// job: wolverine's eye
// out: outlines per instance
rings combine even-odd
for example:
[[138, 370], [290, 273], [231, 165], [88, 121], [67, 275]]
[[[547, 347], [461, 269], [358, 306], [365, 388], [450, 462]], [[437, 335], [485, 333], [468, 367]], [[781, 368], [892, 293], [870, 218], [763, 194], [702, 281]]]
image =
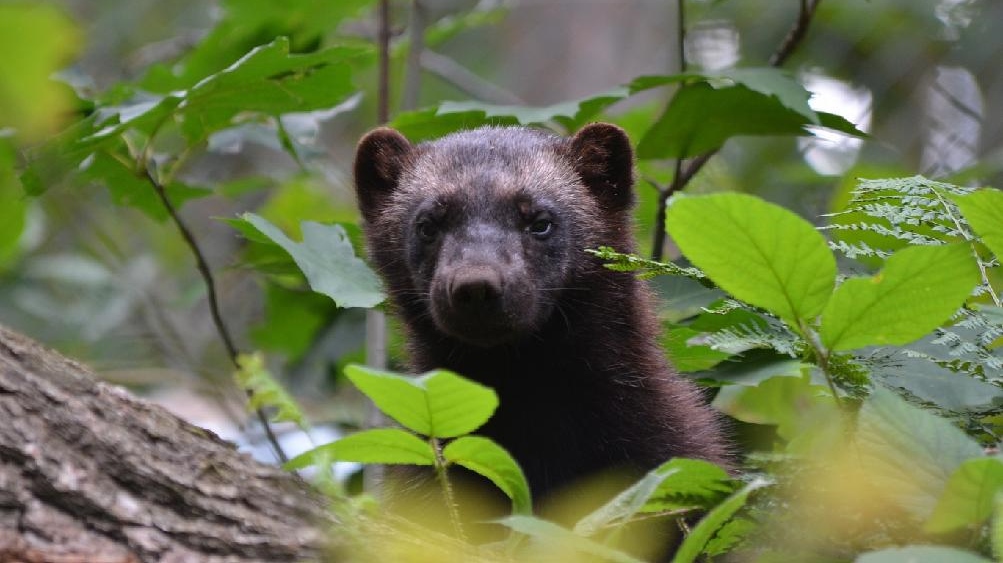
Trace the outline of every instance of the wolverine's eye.
[[428, 219], [422, 219], [417, 224], [417, 232], [420, 238], [425, 242], [432, 242], [438, 235], [438, 227], [434, 222]]
[[542, 238], [550, 235], [554, 227], [553, 221], [547, 217], [539, 217], [535, 219], [528, 225], [527, 229], [529, 233], [537, 237]]

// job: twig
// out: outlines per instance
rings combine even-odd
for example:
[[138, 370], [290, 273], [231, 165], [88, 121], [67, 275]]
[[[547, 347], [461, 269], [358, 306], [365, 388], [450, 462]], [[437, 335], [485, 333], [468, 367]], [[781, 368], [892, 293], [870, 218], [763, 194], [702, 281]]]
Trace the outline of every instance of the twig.
[[525, 105], [524, 101], [514, 94], [482, 78], [451, 58], [425, 48], [421, 53], [420, 62], [423, 69], [434, 74], [453, 85], [472, 97], [490, 103], [512, 105]]
[[[168, 197], [164, 186], [154, 175], [148, 165], [143, 164], [141, 171], [150, 184], [196, 260], [196, 265], [205, 285], [210, 313], [217, 332], [223, 343], [229, 358], [234, 366], [239, 369], [238, 358], [239, 353], [227, 328], [220, 312], [214, 277], [205, 257], [192, 232], [181, 218], [173, 204]], [[258, 408], [256, 414], [270, 444], [279, 460], [284, 463], [288, 460], [271, 428], [266, 415], [262, 409]], [[245, 390], [246, 394], [251, 395], [251, 390]]]
[[425, 32], [427, 25], [427, 16], [422, 0], [412, 0], [408, 26], [409, 44], [402, 98], [401, 109], [407, 111], [415, 109], [418, 105], [421, 82], [421, 58], [425, 48]]
[[378, 7], [378, 29], [377, 33], [378, 63], [377, 122], [382, 125], [389, 121], [389, 68], [390, 64], [389, 47], [391, 34], [390, 25], [390, 13], [389, 0], [380, 0]]
[[821, 0], [800, 0], [800, 8], [797, 20], [779, 47], [770, 58], [769, 63], [771, 67], [779, 67], [783, 65], [801, 43], [805, 36], [815, 12]]
[[[676, 174], [671, 184], [665, 189], [659, 191], [659, 201], [652, 252], [652, 260], [661, 260], [665, 238], [664, 223], [667, 201], [673, 194], [685, 188], [692, 179], [714, 155], [718, 153], [720, 149], [715, 149], [704, 154], [687, 161], [684, 167], [677, 165]], [[800, 0], [800, 10], [796, 21], [778, 48], [769, 59], [769, 65], [773, 67], [781, 67], [801, 44], [806, 35], [817, 8], [822, 0]], [[682, 1], [680, 0], [679, 37], [683, 37]]]

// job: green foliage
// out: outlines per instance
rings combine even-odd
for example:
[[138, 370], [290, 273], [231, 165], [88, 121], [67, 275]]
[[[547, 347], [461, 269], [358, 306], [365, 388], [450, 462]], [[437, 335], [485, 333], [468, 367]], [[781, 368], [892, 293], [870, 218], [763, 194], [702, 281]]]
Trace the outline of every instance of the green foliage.
[[302, 469], [323, 460], [331, 460], [386, 464], [402, 464], [428, 466], [434, 465], [436, 461], [434, 450], [430, 444], [413, 434], [404, 430], [392, 428], [382, 428], [358, 432], [301, 454], [288, 462], [285, 467], [289, 469]]
[[265, 359], [262, 353], [241, 354], [237, 359], [238, 368], [234, 374], [239, 386], [249, 391], [248, 407], [253, 410], [265, 407], [272, 407], [277, 410], [272, 420], [293, 422], [304, 431], [308, 426], [305, 416], [297, 403], [274, 377], [265, 365]]
[[930, 517], [925, 524], [925, 530], [935, 533], [952, 532], [959, 529], [973, 529], [986, 523], [993, 514], [995, 500], [1003, 491], [1003, 460], [996, 458], [973, 458], [963, 462], [951, 476]]
[[834, 293], [826, 306], [821, 326], [822, 343], [830, 350], [838, 351], [874, 345], [904, 344], [917, 340], [937, 327], [953, 314], [970, 294], [979, 281], [978, 271], [967, 245], [960, 244], [905, 248], [888, 258], [883, 269], [874, 277], [847, 279]]
[[484, 424], [494, 412], [498, 404], [497, 395], [493, 390], [443, 370], [431, 372], [420, 377], [412, 378], [354, 365], [346, 368], [346, 376], [386, 414], [402, 425], [417, 433], [434, 438], [451, 438], [472, 432]]
[[835, 260], [822, 237], [809, 223], [780, 207], [746, 195], [738, 194], [718, 194], [709, 196], [677, 198], [668, 210], [666, 221], [668, 230], [685, 255], [723, 289], [741, 300], [766, 309], [775, 314], [797, 332], [801, 332], [803, 324], [820, 314], [832, 291], [836, 274]]
[[[61, 125], [63, 115], [71, 109], [75, 99], [68, 86], [51, 78], [52, 74], [61, 69], [77, 51], [81, 41], [77, 26], [56, 6], [42, 3], [6, 2], [0, 5], [0, 52], [5, 53], [0, 62], [0, 129], [13, 128], [24, 141], [38, 141]], [[43, 42], [37, 38], [47, 38]]]
[[686, 537], [680, 546], [678, 551], [673, 559], [673, 563], [690, 563], [703, 553], [704, 549], [715, 533], [719, 530], [746, 504], [751, 493], [768, 485], [768, 481], [754, 480], [716, 506], [706, 514]]
[[[289, 254], [303, 273], [313, 290], [329, 297], [341, 307], [373, 307], [384, 300], [380, 282], [375, 273], [360, 259], [355, 256], [353, 247], [343, 227], [337, 224], [327, 225], [305, 221], [301, 226], [304, 241], [297, 243], [289, 238], [275, 226], [263, 218], [252, 213], [245, 213], [240, 221], [279, 246]], [[237, 225], [239, 221], [231, 221], [230, 225]], [[247, 233], [249, 228], [241, 228], [242, 232]], [[263, 238], [253, 237], [260, 242]]]
[[[290, 470], [339, 461], [423, 466], [438, 477], [448, 504], [454, 504], [447, 469], [458, 465], [484, 477], [511, 499], [513, 515], [500, 521], [516, 534], [504, 545], [468, 546], [488, 559], [641, 561], [624, 539], [637, 524], [656, 517], [688, 525], [674, 562], [711, 558], [864, 561], [987, 561], [978, 554], [1003, 556], [1003, 462], [984, 453], [1003, 433], [1003, 314], [1000, 262], [1003, 249], [1003, 193], [914, 177], [861, 181], [820, 231], [796, 214], [752, 196], [731, 193], [673, 198], [664, 227], [694, 267], [652, 261], [603, 247], [588, 252], [615, 271], [685, 279], [688, 305], [667, 316], [666, 353], [678, 370], [718, 388], [714, 405], [737, 420], [751, 452], [742, 483], [707, 462], [674, 458], [565, 527], [533, 516], [531, 494], [518, 463], [499, 445], [474, 434], [499, 407], [495, 391], [445, 371], [409, 377], [353, 365], [346, 377], [401, 427], [362, 430], [293, 458]], [[361, 326], [340, 327], [350, 308], [375, 308], [385, 299], [375, 275], [357, 255], [360, 237], [353, 208], [325, 189], [328, 182], [340, 190], [351, 174], [336, 162], [318, 171], [320, 123], [382, 96], [371, 78], [376, 65], [370, 26], [353, 20], [371, 14], [374, 0], [223, 0], [213, 26], [189, 50], [127, 72], [137, 78], [97, 89], [84, 78], [53, 78], [81, 43], [78, 28], [52, 6], [13, 2], [0, 8], [0, 268], [13, 268], [29, 246], [34, 203], [19, 195], [84, 198], [92, 185], [104, 186], [111, 201], [99, 200], [103, 233], [49, 238], [112, 239], [143, 247], [120, 211], [125, 207], [157, 221], [183, 222], [177, 210], [198, 199], [217, 195], [238, 208], [239, 218], [224, 221], [243, 236], [240, 273], [264, 280], [265, 318], [249, 333], [256, 346], [285, 354], [290, 372], [325, 371], [310, 362], [345, 363], [356, 351], [350, 337], [325, 345], [326, 331], [357, 335]], [[659, 191], [644, 188], [641, 220], [649, 222], [673, 177], [689, 165], [664, 161], [711, 154], [742, 136], [800, 137], [836, 131], [867, 138], [844, 118], [813, 109], [801, 77], [777, 68], [748, 67], [636, 78], [591, 96], [535, 107], [472, 100], [442, 101], [394, 116], [391, 123], [416, 142], [484, 124], [546, 126], [567, 135], [592, 120], [615, 120], [638, 142], [639, 173]], [[108, 330], [137, 294], [146, 294], [90, 255], [36, 257], [26, 275], [33, 287], [12, 296], [39, 309], [39, 287], [71, 279], [70, 293], [90, 284], [112, 294], [108, 301], [79, 299], [70, 310], [48, 306], [48, 319], [78, 318], [89, 334]], [[701, 173], [686, 191], [754, 190], [784, 176], [786, 185], [825, 187], [829, 182], [742, 141], [734, 155]], [[276, 418], [307, 427], [303, 411], [256, 353], [239, 356], [236, 380], [251, 393], [251, 408], [276, 409]], [[255, 176], [225, 177], [211, 158], [254, 144], [284, 152], [296, 170], [293, 181], [267, 169]], [[423, 43], [437, 48], [500, 20], [509, 8], [483, 4], [428, 21]], [[827, 6], [828, 25], [842, 33], [867, 35], [852, 52], [869, 52], [875, 39], [859, 28], [860, 9]], [[911, 33], [901, 16], [923, 12], [924, 22], [944, 19], [923, 2], [879, 20], [881, 33]], [[391, 49], [392, 93], [412, 39], [396, 33]], [[176, 248], [158, 239], [148, 243], [168, 269], [180, 262]], [[332, 129], [347, 130], [345, 148], [370, 121], [353, 114]], [[697, 11], [757, 9], [750, 3], [686, 3]], [[777, 173], [751, 177], [739, 162], [759, 158]], [[178, 280], [188, 304], [202, 293], [187, 280]], [[124, 272], [138, 262], [107, 245]], [[64, 214], [82, 218], [95, 209], [77, 209], [76, 198]], [[964, 172], [979, 179], [988, 162]], [[348, 403], [333, 399], [339, 421]]]
[[532, 505], [529, 489], [521, 469], [512, 457], [501, 446], [486, 438], [478, 436], [462, 436], [446, 445], [442, 452], [445, 459], [449, 462], [457, 464], [488, 478], [512, 500], [514, 514], [532, 514]]

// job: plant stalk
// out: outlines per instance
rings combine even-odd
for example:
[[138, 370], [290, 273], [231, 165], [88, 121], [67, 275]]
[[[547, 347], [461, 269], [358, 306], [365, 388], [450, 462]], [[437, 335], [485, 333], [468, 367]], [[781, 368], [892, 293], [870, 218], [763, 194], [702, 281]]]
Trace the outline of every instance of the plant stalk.
[[455, 534], [458, 539], [465, 542], [466, 538], [463, 528], [453, 490], [447, 476], [448, 465], [442, 454], [442, 447], [438, 440], [430, 437], [429, 442], [433, 449], [435, 456], [435, 469], [436, 477], [439, 482], [442, 489], [443, 496], [449, 515], [450, 520]]
[[[175, 207], [166, 194], [165, 187], [155, 176], [147, 164], [141, 163], [142, 173], [152, 186], [159, 199], [189, 248], [196, 261], [196, 266], [206, 288], [208, 303], [211, 317], [217, 332], [223, 342], [228, 356], [234, 367], [239, 369], [238, 357], [239, 352], [222, 317], [219, 304], [214, 277], [203, 252], [189, 227], [181, 218]], [[259, 408], [255, 409], [256, 415], [275, 454], [282, 463], [288, 462], [288, 458], [279, 443], [263, 410]], [[245, 390], [248, 396], [253, 393], [249, 390]]]

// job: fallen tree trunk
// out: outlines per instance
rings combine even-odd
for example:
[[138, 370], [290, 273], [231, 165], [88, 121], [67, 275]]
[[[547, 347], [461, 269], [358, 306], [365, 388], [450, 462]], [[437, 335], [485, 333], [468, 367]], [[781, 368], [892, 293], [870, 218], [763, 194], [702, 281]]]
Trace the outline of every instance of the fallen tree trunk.
[[0, 562], [202, 562], [298, 561], [318, 556], [327, 517], [323, 498], [295, 476], [253, 460], [210, 432], [188, 424], [155, 405], [136, 398], [120, 388], [97, 382], [89, 369], [0, 326]]

